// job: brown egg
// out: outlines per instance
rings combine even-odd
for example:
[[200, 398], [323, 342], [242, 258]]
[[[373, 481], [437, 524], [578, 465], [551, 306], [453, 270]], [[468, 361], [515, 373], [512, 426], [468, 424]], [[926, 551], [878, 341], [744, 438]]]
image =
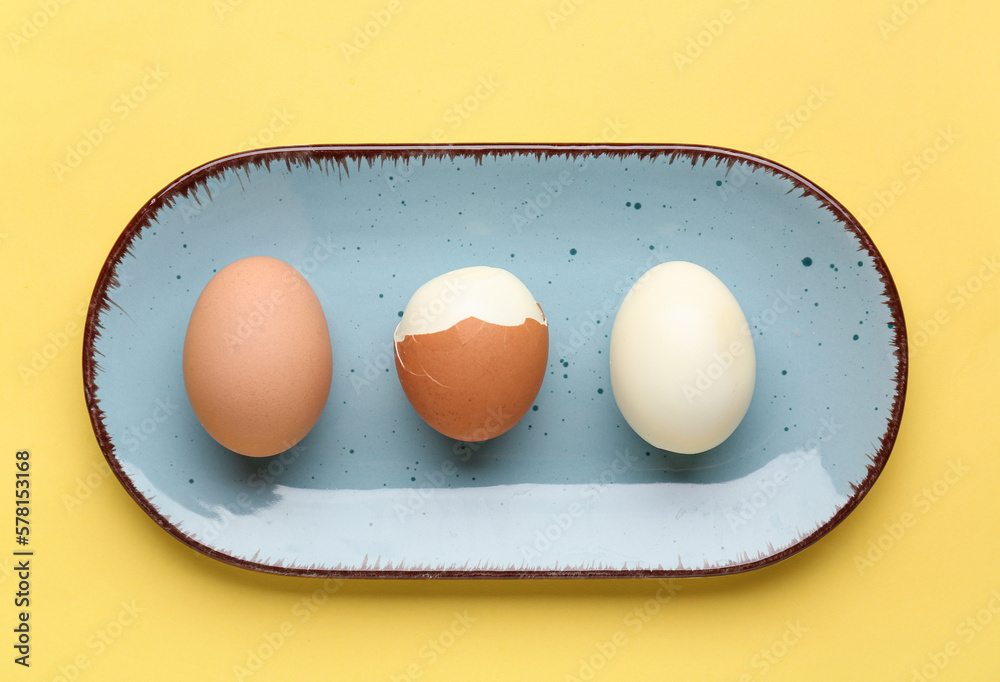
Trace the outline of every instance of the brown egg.
[[395, 335], [396, 366], [401, 385], [414, 410], [432, 427], [446, 436], [463, 441], [482, 441], [498, 436], [512, 428], [530, 408], [542, 384], [548, 356], [548, 326], [541, 309], [525, 286], [514, 275], [496, 268], [474, 267], [453, 271], [432, 280], [419, 289], [408, 304]]
[[184, 344], [183, 367], [185, 387], [195, 414], [208, 433], [223, 446], [243, 455], [262, 457], [283, 452], [298, 443], [316, 424], [328, 398], [332, 377], [332, 348], [326, 318], [316, 294], [298, 271], [283, 261], [268, 257], [249, 257], [230, 264], [218, 272], [203, 289], [191, 315]]

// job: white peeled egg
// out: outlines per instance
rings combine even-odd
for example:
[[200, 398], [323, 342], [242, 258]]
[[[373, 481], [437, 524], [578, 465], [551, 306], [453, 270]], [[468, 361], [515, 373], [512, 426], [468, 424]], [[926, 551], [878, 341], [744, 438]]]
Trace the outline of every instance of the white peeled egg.
[[654, 447], [684, 454], [696, 454], [718, 446], [736, 430], [749, 408], [755, 384], [756, 363], [752, 337], [743, 311], [729, 288], [707, 269], [689, 262], [676, 261], [659, 264], [644, 274], [627, 294], [618, 311], [611, 334], [610, 363], [612, 389], [620, 411], [635, 432]]

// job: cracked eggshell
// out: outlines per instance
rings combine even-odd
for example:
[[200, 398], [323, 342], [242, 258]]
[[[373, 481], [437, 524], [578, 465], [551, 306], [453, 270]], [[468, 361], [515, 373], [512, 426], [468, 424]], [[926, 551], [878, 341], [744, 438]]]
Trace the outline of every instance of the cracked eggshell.
[[332, 348], [326, 318], [314, 290], [296, 269], [283, 261], [269, 257], [249, 257], [234, 262], [219, 271], [201, 292], [188, 323], [183, 352], [183, 372], [185, 387], [194, 413], [207, 432], [224, 447], [246, 456], [263, 457], [278, 454], [297, 444], [319, 420], [329, 394], [332, 377]]
[[408, 303], [394, 335], [396, 368], [401, 385], [414, 410], [434, 429], [455, 440], [477, 442], [496, 437], [512, 428], [529, 410], [541, 386], [548, 360], [548, 325], [541, 308], [525, 285], [511, 273], [497, 268], [478, 266], [448, 272], [421, 286]]
[[626, 295], [615, 318], [610, 341], [610, 365], [613, 394], [621, 412], [636, 433], [653, 446], [683, 454], [697, 454], [722, 444], [736, 429], [748, 411], [755, 385], [756, 363], [752, 336], [745, 316], [737, 300], [727, 286], [707, 269], [689, 262], [675, 261], [658, 265], [644, 274]]

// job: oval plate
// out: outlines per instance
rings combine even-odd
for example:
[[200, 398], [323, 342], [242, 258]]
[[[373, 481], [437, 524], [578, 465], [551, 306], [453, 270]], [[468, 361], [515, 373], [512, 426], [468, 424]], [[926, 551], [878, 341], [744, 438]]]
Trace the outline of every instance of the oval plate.
[[[470, 145], [449, 147], [323, 146], [259, 150], [215, 160], [177, 179], [148, 202], [124, 229], [100, 273], [89, 308], [84, 341], [84, 384], [95, 434], [112, 470], [138, 505], [169, 533], [201, 552], [241, 567], [277, 573], [334, 577], [634, 577], [726, 574], [760, 567], [790, 556], [823, 536], [855, 508], [882, 471], [894, 443], [903, 411], [907, 370], [906, 333], [900, 301], [886, 264], [859, 222], [826, 191], [779, 164], [737, 151], [686, 145]], [[185, 395], [180, 358], [187, 323], [198, 295], [217, 269], [251, 254], [276, 256], [300, 269], [325, 308], [334, 348], [334, 382], [323, 417], [306, 439], [286, 453], [262, 460], [241, 457], [218, 446], [198, 424]], [[759, 370], [753, 402], [743, 423], [724, 444], [698, 457], [652, 449], [632, 432], [617, 410], [608, 380], [608, 336], [619, 302], [638, 277], [653, 265], [670, 260], [690, 260], [709, 269], [732, 289], [752, 326]], [[427, 427], [407, 404], [393, 369], [392, 334], [403, 308], [418, 285], [448, 270], [479, 264], [508, 268], [526, 284], [549, 315], [550, 367], [532, 411], [509, 433], [480, 445], [452, 442]]]

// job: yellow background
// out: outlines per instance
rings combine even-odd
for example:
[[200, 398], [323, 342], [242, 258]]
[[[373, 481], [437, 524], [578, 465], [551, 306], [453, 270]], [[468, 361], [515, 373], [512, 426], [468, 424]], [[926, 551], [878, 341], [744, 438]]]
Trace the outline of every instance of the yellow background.
[[[986, 265], [999, 257], [1000, 108], [1000, 7], [996, 2], [715, 0], [698, 4], [564, 0], [476, 3], [388, 0], [298, 4], [243, 0], [189, 0], [166, 3], [53, 0], [4, 0], [0, 16], [0, 236], [3, 337], [0, 395], [0, 527], [0, 680], [196, 680], [587, 679], [582, 660], [598, 668], [593, 679], [824, 680], [1000, 680], [1000, 430], [997, 415], [1000, 282]], [[339, 586], [244, 571], [199, 555], [157, 528], [110, 475], [91, 430], [81, 384], [83, 314], [104, 257], [140, 205], [175, 177], [211, 159], [249, 147], [320, 143], [471, 142], [590, 142], [610, 133], [616, 142], [701, 143], [764, 152], [821, 185], [860, 217], [889, 265], [904, 302], [913, 353], [903, 426], [886, 470], [858, 509], [818, 544], [777, 565], [743, 575], [676, 581], [671, 599], [658, 601], [656, 581], [349, 581]], [[26, 448], [33, 454], [31, 670], [13, 664], [14, 452]], [[457, 126], [447, 112], [473, 94], [480, 78], [493, 79], [497, 87]], [[446, 635], [457, 615], [475, 620], [453, 641]], [[37, 375], [25, 374], [36, 352], [51, 355]], [[627, 616], [638, 608], [657, 612], [639, 627]], [[430, 656], [434, 642], [451, 645]]]

